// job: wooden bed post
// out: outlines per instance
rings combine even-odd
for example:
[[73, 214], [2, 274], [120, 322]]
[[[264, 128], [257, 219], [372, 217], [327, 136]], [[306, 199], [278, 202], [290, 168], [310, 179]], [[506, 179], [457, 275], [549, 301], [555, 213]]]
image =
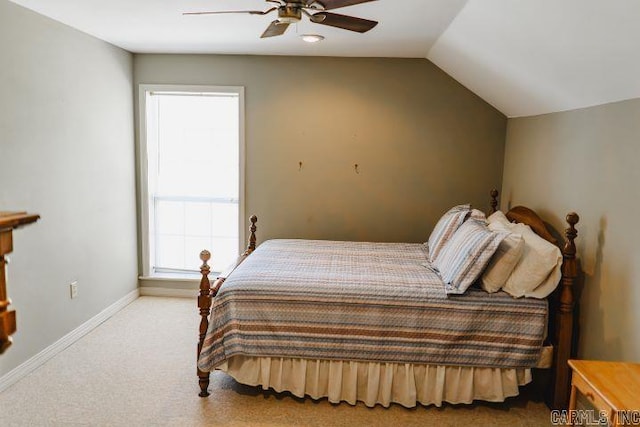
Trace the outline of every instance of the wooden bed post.
[[[201, 352], [204, 341], [208, 328], [211, 303], [211, 286], [208, 276], [210, 272], [210, 268], [208, 262], [211, 258], [211, 253], [204, 249], [200, 254], [200, 258], [203, 262], [200, 268], [202, 276], [200, 284], [200, 290], [198, 298], [198, 305], [201, 318], [199, 329], [199, 339], [197, 349], [197, 357], [199, 357]], [[199, 380], [200, 391], [199, 396], [206, 397], [209, 395], [208, 390], [210, 373], [197, 369], [197, 373]]]
[[554, 357], [554, 372], [552, 385], [551, 404], [552, 409], [567, 409], [570, 387], [570, 373], [568, 362], [572, 354], [574, 313], [575, 301], [573, 291], [578, 275], [578, 263], [576, 257], [576, 248], [574, 240], [578, 236], [575, 226], [579, 221], [579, 215], [573, 212], [567, 215], [566, 220], [569, 225], [565, 232], [566, 240], [563, 251], [562, 275], [558, 309], [556, 315], [556, 347]]
[[248, 244], [243, 256], [247, 256], [251, 254], [256, 248], [256, 237], [255, 233], [257, 229], [256, 224], [258, 219], [256, 215], [252, 215], [250, 218], [251, 225], [250, 230], [250, 236], [248, 240]]
[[497, 198], [498, 198], [499, 193], [497, 189], [493, 189], [490, 193], [491, 198], [490, 202], [491, 210], [491, 214], [496, 212], [497, 210], [498, 202]]
[[[212, 300], [217, 294], [220, 288], [225, 281], [228, 274], [245, 260], [256, 248], [256, 230], [257, 216], [253, 215], [250, 218], [251, 225], [247, 248], [232, 267], [215, 279], [213, 286], [208, 277], [210, 273], [210, 267], [207, 262], [211, 259], [211, 253], [204, 249], [200, 254], [200, 258], [203, 262], [200, 268], [202, 276], [200, 283], [200, 290], [198, 298], [198, 306], [201, 319], [199, 329], [199, 339], [197, 349], [197, 358], [200, 356], [208, 328], [211, 311]], [[199, 379], [200, 397], [205, 397], [209, 396], [208, 388], [210, 381], [210, 373], [197, 369], [197, 374]]]

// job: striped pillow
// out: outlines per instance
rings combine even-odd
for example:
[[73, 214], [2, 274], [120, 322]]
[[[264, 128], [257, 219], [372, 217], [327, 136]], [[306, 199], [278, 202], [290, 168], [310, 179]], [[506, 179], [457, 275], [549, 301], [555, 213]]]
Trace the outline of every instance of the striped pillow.
[[434, 267], [438, 269], [441, 277], [445, 284], [445, 293], [450, 294], [463, 294], [474, 282], [482, 272], [501, 242], [509, 234], [505, 232], [494, 232], [488, 229], [487, 225], [482, 221], [470, 218], [461, 225], [444, 248], [434, 263]]
[[429, 261], [433, 263], [448, 241], [464, 221], [471, 209], [470, 204], [454, 206], [442, 216], [434, 228], [427, 242], [429, 251], [428, 256]]
[[469, 218], [473, 218], [481, 221], [486, 223], [487, 221], [487, 219], [485, 213], [477, 209], [472, 209], [469, 215]]

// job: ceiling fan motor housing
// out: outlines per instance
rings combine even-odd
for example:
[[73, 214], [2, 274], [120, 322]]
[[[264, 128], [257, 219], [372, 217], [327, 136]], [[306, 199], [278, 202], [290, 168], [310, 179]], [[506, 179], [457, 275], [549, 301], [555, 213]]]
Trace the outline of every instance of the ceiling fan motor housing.
[[283, 23], [291, 24], [299, 22], [302, 18], [302, 7], [298, 4], [287, 4], [278, 8], [278, 22]]

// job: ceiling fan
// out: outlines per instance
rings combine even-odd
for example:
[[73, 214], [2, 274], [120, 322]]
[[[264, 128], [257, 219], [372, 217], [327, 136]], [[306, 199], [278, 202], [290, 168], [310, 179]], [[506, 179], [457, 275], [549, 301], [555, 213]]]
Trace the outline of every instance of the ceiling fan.
[[265, 38], [283, 35], [290, 25], [301, 21], [303, 15], [307, 16], [311, 22], [357, 32], [364, 33], [375, 27], [378, 22], [360, 18], [333, 13], [328, 11], [348, 6], [369, 2], [374, 0], [264, 0], [268, 3], [273, 3], [278, 5], [265, 11], [250, 10], [242, 11], [215, 11], [193, 12], [184, 12], [183, 15], [196, 15], [229, 14], [241, 13], [255, 15], [267, 15], [277, 10], [278, 18], [271, 23], [260, 38]]

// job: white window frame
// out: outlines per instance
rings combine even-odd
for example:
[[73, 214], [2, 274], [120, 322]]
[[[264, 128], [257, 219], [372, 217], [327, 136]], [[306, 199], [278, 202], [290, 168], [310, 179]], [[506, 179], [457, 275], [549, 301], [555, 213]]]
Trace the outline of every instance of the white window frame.
[[[239, 219], [239, 228], [238, 232], [239, 240], [239, 253], [243, 252], [246, 238], [245, 209], [245, 165], [246, 161], [245, 152], [245, 110], [244, 87], [240, 86], [179, 85], [140, 84], [138, 90], [138, 97], [139, 115], [138, 119], [139, 127], [138, 162], [139, 166], [138, 173], [140, 208], [142, 275], [141, 279], [154, 278], [152, 266], [152, 247], [150, 243], [151, 233], [151, 223], [150, 200], [148, 173], [147, 119], [147, 94], [151, 92], [170, 92], [195, 94], [202, 93], [230, 93], [238, 95], [239, 103]], [[211, 251], [212, 257], [216, 256], [215, 252], [216, 248], [203, 248]], [[199, 256], [195, 253], [194, 258]]]

